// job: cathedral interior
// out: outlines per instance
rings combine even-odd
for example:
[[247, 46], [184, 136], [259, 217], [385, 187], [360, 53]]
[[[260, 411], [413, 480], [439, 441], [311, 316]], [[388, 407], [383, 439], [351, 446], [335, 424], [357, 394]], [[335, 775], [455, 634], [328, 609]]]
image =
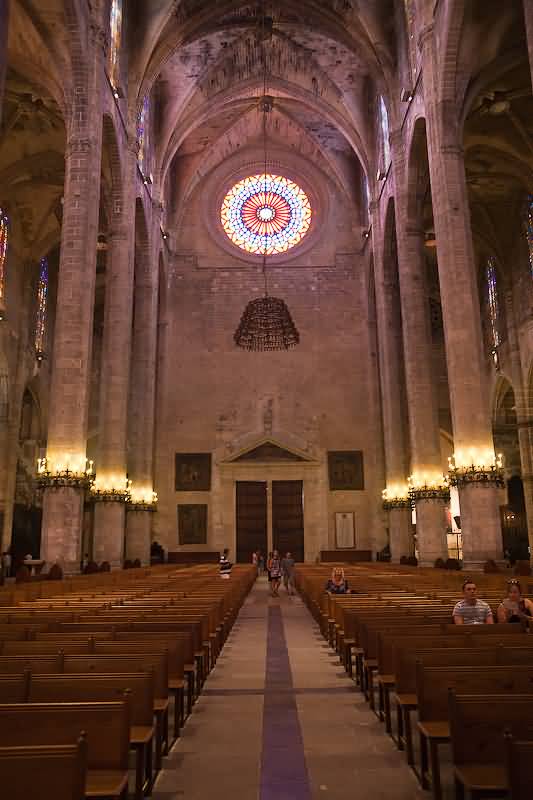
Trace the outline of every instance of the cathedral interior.
[[148, 565], [153, 544], [177, 559], [229, 549], [233, 561], [248, 561], [254, 550], [291, 549], [301, 561], [314, 563], [326, 552], [344, 549], [362, 557], [430, 566], [454, 558], [473, 569], [489, 561], [529, 561], [533, 537], [533, 5], [530, 0], [142, 0], [0, 0], [0, 550], [75, 574], [85, 560], [117, 568], [127, 560]]
[[0, 0], [0, 788], [6, 800], [381, 800], [532, 800], [533, 789], [533, 603], [533, 516], [533, 0]]

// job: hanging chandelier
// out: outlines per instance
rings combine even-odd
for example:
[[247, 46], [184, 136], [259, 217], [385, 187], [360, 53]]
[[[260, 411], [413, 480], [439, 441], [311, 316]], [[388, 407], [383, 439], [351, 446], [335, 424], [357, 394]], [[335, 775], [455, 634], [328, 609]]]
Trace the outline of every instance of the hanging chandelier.
[[[262, 264], [262, 273], [264, 281], [264, 295], [249, 302], [244, 311], [234, 337], [235, 344], [239, 347], [251, 351], [264, 351], [287, 350], [299, 343], [299, 334], [284, 300], [269, 295], [267, 273], [268, 227], [265, 223]], [[267, 118], [273, 107], [274, 99], [267, 94], [267, 70], [266, 43], [269, 38], [267, 28], [267, 19], [265, 15], [265, 5], [263, 1], [261, 32], [261, 40], [263, 67], [263, 93], [259, 105], [262, 115], [263, 146], [264, 154], [264, 180], [263, 197], [267, 198], [268, 162], [267, 137]], [[274, 213], [270, 206], [266, 204], [257, 210], [258, 219], [264, 223], [271, 222]]]

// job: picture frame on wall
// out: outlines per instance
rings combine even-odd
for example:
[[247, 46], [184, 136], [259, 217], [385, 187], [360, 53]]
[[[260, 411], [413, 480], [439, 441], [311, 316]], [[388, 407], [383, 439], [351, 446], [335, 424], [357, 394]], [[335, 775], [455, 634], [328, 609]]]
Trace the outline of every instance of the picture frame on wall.
[[328, 451], [328, 458], [329, 487], [331, 491], [364, 491], [364, 472], [363, 451]]
[[211, 453], [176, 453], [175, 460], [175, 490], [178, 492], [190, 492], [201, 491], [206, 492], [211, 490], [211, 466], [212, 462]]
[[342, 511], [340, 512], [335, 512], [335, 525], [336, 549], [355, 549], [355, 515], [353, 511], [346, 512]]
[[207, 545], [207, 531], [208, 509], [207, 504], [181, 504], [177, 506], [178, 528], [178, 540], [180, 545]]

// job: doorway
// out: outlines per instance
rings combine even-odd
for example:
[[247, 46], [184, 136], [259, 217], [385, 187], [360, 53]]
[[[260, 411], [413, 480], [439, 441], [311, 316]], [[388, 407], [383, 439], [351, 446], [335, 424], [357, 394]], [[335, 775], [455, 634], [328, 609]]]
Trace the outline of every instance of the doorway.
[[236, 481], [236, 557], [237, 563], [251, 563], [253, 551], [261, 551], [266, 559], [267, 551], [267, 483], [263, 481]]
[[292, 480], [288, 481], [272, 481], [272, 521], [273, 547], [279, 551], [282, 556], [287, 552], [291, 552], [294, 559], [299, 562], [304, 562], [304, 518], [303, 495], [303, 480]]

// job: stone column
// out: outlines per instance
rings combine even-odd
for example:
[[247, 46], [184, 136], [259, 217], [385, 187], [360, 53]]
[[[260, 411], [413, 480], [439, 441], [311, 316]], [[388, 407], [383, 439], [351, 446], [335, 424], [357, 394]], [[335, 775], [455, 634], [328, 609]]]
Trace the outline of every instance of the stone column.
[[[91, 29], [91, 35], [84, 62], [74, 68], [71, 117], [67, 122], [67, 137], [62, 231], [50, 398], [50, 413], [47, 448], [48, 467], [54, 472], [62, 471], [67, 465], [76, 472], [85, 470], [85, 463], [96, 265], [96, 247], [99, 213], [102, 137], [101, 91], [104, 74], [102, 41], [96, 30]], [[79, 570], [84, 490], [71, 486], [45, 489], [43, 504], [42, 557], [50, 564], [59, 561], [68, 572]]]
[[[130, 384], [130, 400], [128, 424], [129, 453], [128, 458], [128, 473], [133, 483], [133, 498], [149, 498], [153, 489], [153, 460], [155, 412], [158, 300], [158, 266], [156, 240], [156, 226], [154, 222], [149, 241], [147, 237], [138, 236], [135, 257], [135, 273], [134, 322]], [[152, 515], [149, 511], [128, 510], [126, 525], [126, 556], [131, 559], [140, 558], [142, 565], [150, 563]]]
[[9, 20], [9, 12], [10, 0], [0, 0], [0, 124], [2, 120], [3, 100], [5, 80], [7, 65], [7, 51]]
[[[472, 463], [490, 468], [495, 462], [485, 361], [483, 352], [481, 319], [463, 152], [455, 99], [447, 101], [440, 96], [441, 85], [449, 86], [442, 78], [437, 44], [434, 38], [433, 29], [430, 25], [423, 32], [420, 38], [423, 61], [429, 160], [444, 328], [454, 438], [455, 460], [458, 467], [466, 467]], [[500, 560], [504, 554], [499, 511], [500, 491], [494, 483], [465, 482], [459, 485], [464, 564], [478, 565], [489, 558]]]
[[532, 85], [533, 83], [533, 0], [523, 0], [525, 25], [530, 66]]
[[445, 498], [426, 497], [433, 487], [442, 487], [443, 481], [440, 446], [437, 399], [433, 381], [431, 331], [424, 251], [424, 231], [409, 218], [407, 165], [401, 133], [395, 132], [391, 138], [395, 189], [395, 210], [399, 279], [402, 315], [403, 343], [410, 441], [412, 482], [415, 493], [417, 543], [420, 566], [433, 566], [436, 558], [448, 558]]
[[123, 562], [126, 506], [123, 500], [105, 500], [106, 492], [125, 489], [127, 469], [127, 430], [133, 307], [136, 151], [128, 147], [124, 152], [124, 176], [122, 197], [115, 198], [115, 208], [119, 210], [112, 222], [107, 262], [101, 376], [99, 444], [95, 488], [102, 492], [102, 499], [96, 503], [94, 521], [94, 555], [96, 562], [108, 561], [112, 567], [120, 567]]
[[[377, 205], [372, 203], [372, 233], [374, 260], [375, 286], [383, 428], [386, 471], [386, 487], [389, 497], [406, 496], [408, 468], [405, 407], [402, 402], [404, 391], [403, 353], [400, 314], [397, 299], [397, 287], [392, 280], [390, 271], [385, 268], [384, 236]], [[390, 548], [392, 561], [398, 563], [402, 555], [409, 555], [411, 551], [411, 530], [410, 507], [393, 507], [388, 511], [389, 517]]]

